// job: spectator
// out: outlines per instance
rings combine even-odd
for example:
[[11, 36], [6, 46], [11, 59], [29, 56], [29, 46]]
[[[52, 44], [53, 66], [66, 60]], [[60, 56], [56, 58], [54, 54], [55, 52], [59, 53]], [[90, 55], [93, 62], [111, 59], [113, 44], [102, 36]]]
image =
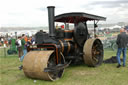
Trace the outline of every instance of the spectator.
[[32, 36], [32, 39], [31, 42], [33, 46], [35, 43], [35, 38], [36, 37]]
[[116, 42], [118, 46], [117, 55], [117, 59], [118, 63], [117, 68], [121, 67], [121, 63], [120, 58], [121, 52], [123, 52], [123, 67], [125, 67], [126, 55], [127, 47], [126, 49], [128, 41], [128, 36], [125, 32], [124, 28], [123, 27], [120, 31], [120, 33], [117, 38], [117, 41]]
[[8, 43], [7, 39], [4, 39], [4, 43], [8, 48]]
[[[24, 57], [27, 53], [27, 42], [25, 42], [25, 37], [26, 37], [24, 33], [22, 36], [21, 42], [23, 53], [23, 54], [20, 59], [20, 61], [23, 61]], [[19, 67], [20, 71], [23, 67], [23, 65], [19, 66]]]
[[4, 42], [3, 36], [1, 39], [2, 46]]
[[27, 41], [27, 45], [28, 47], [31, 43], [32, 38], [30, 36]]
[[127, 35], [128, 33], [128, 26], [125, 26], [125, 29]]
[[61, 25], [61, 28], [64, 29], [64, 25]]
[[28, 40], [27, 36], [24, 34], [23, 34], [25, 42], [29, 41]]
[[24, 33], [22, 36], [21, 43], [23, 54], [20, 59], [22, 62], [24, 58], [24, 57], [27, 53], [27, 41], [26, 43], [24, 38], [26, 37]]
[[18, 50], [19, 59], [20, 61], [20, 59], [23, 54], [21, 41], [21, 38], [20, 35], [16, 41], [16, 45]]
[[57, 23], [56, 25], [56, 29], [60, 28], [59, 27]]

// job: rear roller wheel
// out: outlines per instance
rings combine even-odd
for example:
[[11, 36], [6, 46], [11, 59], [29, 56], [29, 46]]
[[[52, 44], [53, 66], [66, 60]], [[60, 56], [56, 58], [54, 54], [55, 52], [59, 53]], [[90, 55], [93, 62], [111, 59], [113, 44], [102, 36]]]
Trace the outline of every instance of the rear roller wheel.
[[102, 42], [98, 39], [89, 39], [85, 42], [83, 50], [84, 55], [83, 56], [85, 64], [89, 65], [87, 66], [91, 66], [95, 67], [101, 65], [103, 60], [103, 47]]
[[[40, 79], [45, 80], [49, 80], [54, 81], [62, 77], [64, 70], [65, 69], [58, 70], [54, 72], [45, 72], [44, 69], [49, 67], [53, 67], [56, 66], [56, 60], [54, 51], [31, 51], [24, 57], [23, 64], [23, 70], [25, 75], [30, 78]], [[64, 64], [65, 61], [63, 57], [61, 58], [61, 62], [58, 63], [60, 64]]]

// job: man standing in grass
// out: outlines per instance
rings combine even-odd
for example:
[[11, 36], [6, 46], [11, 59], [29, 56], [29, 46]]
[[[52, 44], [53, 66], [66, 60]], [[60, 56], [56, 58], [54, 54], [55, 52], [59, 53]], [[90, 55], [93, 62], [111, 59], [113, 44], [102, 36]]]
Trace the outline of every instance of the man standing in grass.
[[27, 42], [25, 41], [25, 37], [26, 37], [24, 33], [22, 36], [21, 44], [22, 44], [23, 55], [22, 55], [20, 60], [23, 61], [24, 57], [27, 53]]
[[[23, 61], [24, 57], [27, 53], [27, 42], [25, 40], [25, 36], [26, 38], [25, 34], [22, 34], [21, 44], [22, 46], [23, 54], [20, 59], [21, 63]], [[19, 67], [20, 71], [23, 67], [23, 65], [22, 65]]]
[[126, 55], [127, 47], [128, 39], [128, 35], [126, 33], [124, 28], [123, 27], [120, 31], [120, 33], [117, 38], [117, 41], [116, 42], [118, 46], [117, 55], [117, 59], [118, 63], [117, 68], [121, 67], [121, 63], [120, 56], [122, 51], [123, 53], [123, 67], [125, 67]]
[[20, 61], [20, 59], [23, 54], [21, 41], [21, 38], [20, 35], [16, 41], [16, 45], [18, 50], [19, 59]]

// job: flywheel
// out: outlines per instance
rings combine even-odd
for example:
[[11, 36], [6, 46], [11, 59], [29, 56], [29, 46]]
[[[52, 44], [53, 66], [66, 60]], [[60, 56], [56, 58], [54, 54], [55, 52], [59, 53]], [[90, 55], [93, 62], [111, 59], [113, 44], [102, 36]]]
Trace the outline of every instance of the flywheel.
[[90, 39], [86, 40], [85, 45], [84, 43], [83, 51], [84, 55], [83, 56], [85, 64], [89, 65], [87, 66], [91, 66], [95, 67], [101, 65], [103, 61], [103, 54], [104, 54], [102, 42], [98, 39], [96, 38], [92, 39]]
[[[64, 68], [56, 71], [47, 71], [46, 73], [45, 69], [53, 67], [53, 68], [57, 65], [56, 63], [56, 59], [55, 54], [53, 50], [49, 50], [45, 51], [32, 51], [28, 52], [26, 56], [24, 57], [23, 64], [23, 69], [24, 73], [27, 77], [36, 79], [49, 80], [54, 81], [62, 77], [64, 70]], [[64, 64], [65, 61], [63, 57], [61, 58], [61, 62], [59, 62], [59, 66], [61, 64]]]

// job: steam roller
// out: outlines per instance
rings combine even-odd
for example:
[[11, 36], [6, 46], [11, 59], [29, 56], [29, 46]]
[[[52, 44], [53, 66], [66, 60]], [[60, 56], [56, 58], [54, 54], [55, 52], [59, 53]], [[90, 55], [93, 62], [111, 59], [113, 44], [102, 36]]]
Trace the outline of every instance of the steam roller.
[[[81, 64], [85, 64], [92, 67], [96, 67], [101, 65], [103, 60], [103, 45], [100, 39], [99, 39], [95, 37], [96, 33], [97, 22], [95, 21], [106, 20], [106, 18], [104, 17], [99, 16], [86, 13], [82, 12], [76, 12], [66, 13], [54, 16], [54, 6], [48, 6], [48, 11], [49, 29], [49, 33], [45, 32], [46, 31], [41, 30], [35, 34], [35, 44], [33, 45], [28, 46], [27, 49], [28, 52], [24, 58], [23, 63], [23, 69], [25, 76], [30, 77], [28, 78], [47, 80], [53, 81], [57, 80], [63, 76], [64, 70], [67, 67], [71, 64], [76, 65], [76, 64], [80, 65]], [[94, 21], [94, 37], [91, 37], [91, 36], [88, 31], [87, 22], [88, 21]], [[58, 27], [56, 29], [54, 25], [56, 21], [57, 22], [64, 23], [66, 27], [62, 28]], [[70, 29], [70, 24], [72, 24], [74, 25], [73, 29]]]

